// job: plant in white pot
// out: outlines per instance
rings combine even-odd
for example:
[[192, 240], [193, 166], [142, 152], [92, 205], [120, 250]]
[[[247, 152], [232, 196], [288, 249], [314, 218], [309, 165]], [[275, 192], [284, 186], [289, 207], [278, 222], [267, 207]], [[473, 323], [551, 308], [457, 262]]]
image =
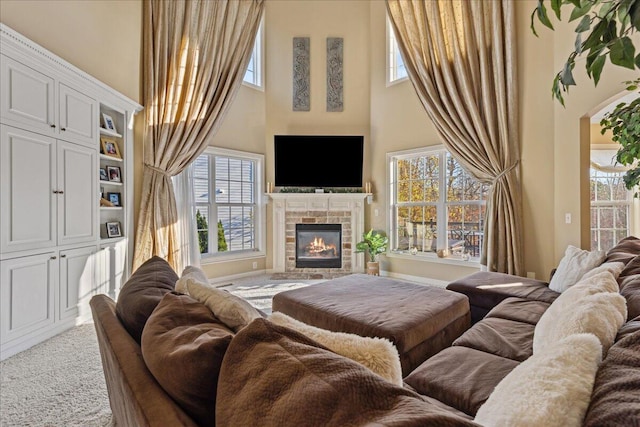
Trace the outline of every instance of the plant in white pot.
[[386, 252], [388, 243], [388, 237], [382, 232], [371, 229], [363, 234], [363, 240], [356, 244], [356, 252], [359, 253], [365, 252], [369, 254], [370, 261], [367, 262], [367, 274], [375, 275], [379, 275], [379, 262], [376, 260], [378, 255]]

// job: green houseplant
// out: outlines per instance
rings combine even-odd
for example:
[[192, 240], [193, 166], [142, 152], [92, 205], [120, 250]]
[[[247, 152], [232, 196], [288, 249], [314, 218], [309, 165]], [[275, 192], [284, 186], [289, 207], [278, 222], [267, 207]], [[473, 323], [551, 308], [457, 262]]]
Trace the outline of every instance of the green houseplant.
[[388, 243], [388, 237], [382, 232], [371, 229], [363, 234], [363, 240], [356, 244], [356, 252], [359, 253], [365, 252], [369, 254], [370, 261], [367, 264], [367, 274], [379, 275], [379, 265], [377, 261], [377, 256], [382, 253], [386, 252]]

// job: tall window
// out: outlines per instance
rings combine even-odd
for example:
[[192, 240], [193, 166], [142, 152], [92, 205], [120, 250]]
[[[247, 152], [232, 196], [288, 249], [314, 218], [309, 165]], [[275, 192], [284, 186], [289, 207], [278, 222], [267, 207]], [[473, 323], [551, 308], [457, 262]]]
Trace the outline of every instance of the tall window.
[[448, 248], [451, 257], [478, 259], [482, 246], [484, 221], [486, 210], [486, 198], [488, 187], [471, 177], [442, 146], [439, 146], [388, 154], [391, 190], [390, 208], [391, 228], [391, 246], [394, 251], [416, 255], [426, 255], [439, 249]]
[[200, 253], [204, 256], [236, 254], [255, 255], [263, 246], [262, 213], [259, 190], [262, 186], [263, 156], [249, 153], [210, 147], [194, 161], [194, 195], [197, 229]]
[[621, 239], [630, 235], [632, 227], [633, 193], [627, 190], [623, 181], [624, 169], [615, 164], [615, 155], [618, 148], [608, 149], [603, 145], [591, 150], [590, 186], [591, 240], [591, 249], [606, 250], [611, 248]]
[[255, 39], [253, 51], [246, 71], [243, 80], [244, 83], [257, 88], [263, 88], [263, 27], [264, 19], [260, 25]]
[[392, 83], [404, 80], [408, 78], [407, 72], [397, 42], [394, 32], [389, 19], [387, 17], [387, 82]]

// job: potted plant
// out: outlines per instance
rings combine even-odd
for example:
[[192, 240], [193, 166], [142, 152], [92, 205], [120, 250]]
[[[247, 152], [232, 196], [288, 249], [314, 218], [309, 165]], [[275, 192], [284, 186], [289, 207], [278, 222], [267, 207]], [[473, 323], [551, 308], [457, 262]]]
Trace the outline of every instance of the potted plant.
[[379, 264], [377, 260], [377, 255], [386, 252], [388, 243], [388, 237], [383, 233], [372, 229], [363, 234], [363, 240], [356, 244], [356, 252], [358, 253], [365, 252], [369, 254], [370, 261], [367, 262], [367, 274], [374, 275], [379, 275]]

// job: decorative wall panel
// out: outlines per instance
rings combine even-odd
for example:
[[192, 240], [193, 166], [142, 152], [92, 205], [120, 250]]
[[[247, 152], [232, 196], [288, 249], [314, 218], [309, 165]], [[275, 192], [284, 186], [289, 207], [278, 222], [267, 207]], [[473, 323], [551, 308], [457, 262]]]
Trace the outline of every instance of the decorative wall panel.
[[292, 101], [293, 111], [310, 111], [310, 37], [293, 37], [293, 97]]
[[326, 108], [328, 112], [339, 112], [343, 111], [343, 38], [328, 37], [327, 40], [327, 106]]

